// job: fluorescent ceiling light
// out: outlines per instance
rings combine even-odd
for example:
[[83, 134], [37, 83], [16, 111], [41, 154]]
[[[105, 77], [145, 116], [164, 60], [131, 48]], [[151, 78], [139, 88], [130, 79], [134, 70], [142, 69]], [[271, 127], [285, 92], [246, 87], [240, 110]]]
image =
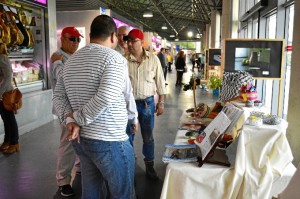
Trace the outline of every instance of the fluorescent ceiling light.
[[170, 35], [171, 38], [175, 37], [175, 35]]
[[163, 29], [165, 29], [163, 30], [168, 29], [166, 25], [164, 25], [160, 28]]
[[150, 11], [145, 11], [143, 15], [143, 17], [148, 18], [149, 18], [153, 17], [153, 13]]
[[175, 41], [179, 41], [178, 37], [177, 39], [176, 37]]

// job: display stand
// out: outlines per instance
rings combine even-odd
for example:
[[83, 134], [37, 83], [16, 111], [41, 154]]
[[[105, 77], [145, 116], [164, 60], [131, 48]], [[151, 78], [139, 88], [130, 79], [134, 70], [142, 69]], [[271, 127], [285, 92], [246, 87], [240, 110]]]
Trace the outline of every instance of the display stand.
[[[203, 167], [201, 166], [205, 163], [216, 164], [224, 166], [228, 166], [229, 168], [230, 164], [230, 163], [220, 161], [216, 160], [214, 160], [212, 159], [215, 154], [216, 148], [217, 147], [219, 143], [222, 139], [224, 135], [225, 134], [221, 134], [218, 138], [214, 145], [213, 146], [204, 160], [203, 161], [201, 156], [199, 156], [197, 157], [198, 167]], [[200, 153], [200, 149], [198, 147], [197, 149], [199, 150], [199, 154]]]

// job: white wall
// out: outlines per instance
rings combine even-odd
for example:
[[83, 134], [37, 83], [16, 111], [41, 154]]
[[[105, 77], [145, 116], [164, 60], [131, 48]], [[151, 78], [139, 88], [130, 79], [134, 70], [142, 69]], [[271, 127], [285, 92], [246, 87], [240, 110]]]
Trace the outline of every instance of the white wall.
[[[80, 27], [84, 27], [85, 29], [85, 43], [89, 44], [88, 43], [90, 42], [89, 37], [90, 30], [90, 26], [94, 18], [100, 14], [100, 11], [98, 10], [90, 10], [88, 11], [71, 11], [61, 12], [57, 12], [57, 30], [60, 30], [68, 26]], [[59, 39], [60, 38], [56, 39], [59, 40]]]

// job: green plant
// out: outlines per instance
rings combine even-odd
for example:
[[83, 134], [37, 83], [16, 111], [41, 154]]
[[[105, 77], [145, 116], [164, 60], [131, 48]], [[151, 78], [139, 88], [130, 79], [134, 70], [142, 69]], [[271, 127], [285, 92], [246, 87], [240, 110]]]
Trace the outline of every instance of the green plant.
[[216, 76], [211, 76], [208, 83], [208, 87], [214, 90], [215, 89], [221, 88], [220, 87], [222, 84], [222, 79], [220, 77]]

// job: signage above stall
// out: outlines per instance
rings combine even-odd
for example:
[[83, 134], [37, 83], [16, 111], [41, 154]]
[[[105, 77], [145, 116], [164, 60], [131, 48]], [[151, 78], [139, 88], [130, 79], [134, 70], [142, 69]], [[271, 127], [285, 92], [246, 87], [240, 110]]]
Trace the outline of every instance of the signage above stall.
[[113, 19], [116, 24], [117, 28], [118, 28], [122, 26], [128, 26], [130, 29], [131, 30], [136, 28], [122, 21], [115, 18], [113, 18]]
[[47, 7], [47, 0], [22, 0], [25, 2], [30, 2], [35, 4], [38, 5], [45, 7]]

